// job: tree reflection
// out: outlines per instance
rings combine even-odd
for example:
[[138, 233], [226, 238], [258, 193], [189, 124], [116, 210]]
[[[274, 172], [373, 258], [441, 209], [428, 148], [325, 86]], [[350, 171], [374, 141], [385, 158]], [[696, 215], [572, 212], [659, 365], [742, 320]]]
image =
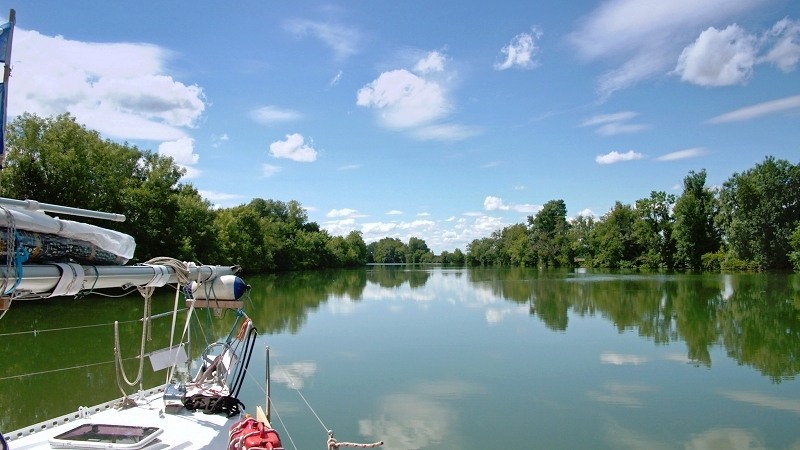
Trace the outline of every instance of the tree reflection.
[[567, 329], [570, 315], [597, 315], [611, 321], [619, 332], [633, 331], [660, 344], [682, 341], [687, 345], [687, 357], [695, 364], [711, 367], [711, 348], [723, 345], [728, 355], [739, 363], [754, 367], [775, 382], [794, 377], [800, 370], [800, 279], [797, 275], [776, 274], [696, 275], [629, 274], [618, 272], [575, 274], [565, 271], [548, 271], [501, 269], [470, 270], [471, 283], [490, 287], [497, 296], [516, 303], [528, 303], [531, 316], [537, 316], [550, 330], [562, 332]]

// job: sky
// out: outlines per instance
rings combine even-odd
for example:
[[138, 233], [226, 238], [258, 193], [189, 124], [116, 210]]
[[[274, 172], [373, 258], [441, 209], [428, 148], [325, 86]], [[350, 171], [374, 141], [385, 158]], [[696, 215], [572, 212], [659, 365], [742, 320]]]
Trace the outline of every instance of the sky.
[[173, 157], [186, 172], [182, 182], [191, 184], [216, 207], [233, 207], [258, 198], [301, 203], [311, 220], [336, 237], [360, 230], [367, 244], [389, 236], [407, 243], [410, 237], [422, 238], [433, 252], [452, 251], [510, 225], [525, 223], [549, 201], [564, 200], [570, 219], [579, 215], [601, 217], [618, 202], [631, 205], [655, 191], [681, 195], [683, 179], [691, 172], [707, 171], [707, 186], [714, 187], [764, 161], [769, 156], [800, 164], [800, 2], [793, 0], [581, 0], [562, 2], [444, 0], [258, 1], [216, 2], [197, 0], [119, 2], [35, 0], [14, 3], [0, 0], [0, 17], [16, 9], [8, 103], [9, 120], [25, 112], [47, 117], [67, 112], [105, 138]]

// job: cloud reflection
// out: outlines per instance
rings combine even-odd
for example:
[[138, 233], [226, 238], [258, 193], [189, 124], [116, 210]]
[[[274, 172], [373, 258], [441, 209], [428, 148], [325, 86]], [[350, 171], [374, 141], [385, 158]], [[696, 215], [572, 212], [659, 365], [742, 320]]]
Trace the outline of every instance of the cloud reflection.
[[756, 392], [748, 391], [725, 391], [720, 394], [730, 399], [766, 408], [792, 412], [800, 414], [800, 400], [780, 398], [770, 396]]
[[643, 406], [643, 401], [635, 395], [647, 392], [654, 390], [650, 387], [645, 385], [639, 384], [605, 383], [602, 391], [590, 391], [586, 394], [593, 400], [605, 403], [615, 404], [630, 407], [634, 407], [638, 408]]
[[453, 432], [458, 418], [457, 411], [446, 402], [450, 399], [457, 399], [480, 392], [480, 388], [469, 383], [457, 380], [426, 381], [415, 386], [408, 392], [392, 394], [382, 397], [379, 401], [379, 407], [374, 418], [359, 420], [359, 433], [371, 440], [382, 440], [386, 443], [382, 448], [386, 450], [402, 450], [428, 448], [434, 446], [439, 449], [453, 448], [454, 449], [463, 448], [457, 435]]
[[276, 367], [271, 376], [271, 380], [277, 383], [284, 384], [291, 389], [302, 389], [306, 380], [310, 378], [316, 373], [317, 367], [316, 363], [312, 361], [302, 361]]
[[609, 352], [603, 352], [600, 357], [601, 363], [605, 364], [620, 365], [639, 365], [644, 363], [648, 361], [648, 358], [644, 356], [626, 354], [622, 354]]
[[734, 428], [717, 428], [708, 430], [700, 434], [692, 436], [685, 446], [686, 450], [764, 450], [768, 448], [751, 433], [745, 430]]

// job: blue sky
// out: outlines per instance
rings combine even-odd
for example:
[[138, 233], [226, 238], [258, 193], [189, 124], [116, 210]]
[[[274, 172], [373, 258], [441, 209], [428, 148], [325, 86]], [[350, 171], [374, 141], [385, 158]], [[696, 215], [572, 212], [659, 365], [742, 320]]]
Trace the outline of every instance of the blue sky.
[[170, 155], [188, 171], [185, 178], [216, 206], [231, 207], [258, 198], [300, 202], [312, 220], [336, 236], [359, 229], [368, 243], [384, 237], [423, 238], [434, 252], [451, 251], [511, 224], [523, 223], [549, 200], [565, 200], [569, 216], [606, 214], [618, 200], [629, 205], [657, 190], [680, 195], [682, 179], [691, 171], [707, 170], [709, 185], [717, 185], [771, 156], [800, 163], [800, 3], [795, 0], [614, 0], [555, 2], [493, 1], [246, 1], [232, 2], [143, 0], [139, 2], [28, 0], [15, 4], [0, 0], [0, 15], [12, 8], [17, 12], [8, 108], [10, 119], [25, 111], [47, 116], [68, 112], [104, 137]]

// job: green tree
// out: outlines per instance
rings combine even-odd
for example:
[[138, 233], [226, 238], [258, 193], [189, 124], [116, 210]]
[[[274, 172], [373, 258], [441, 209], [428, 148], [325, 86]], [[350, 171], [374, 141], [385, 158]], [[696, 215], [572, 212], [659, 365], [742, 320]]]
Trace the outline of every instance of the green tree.
[[789, 255], [789, 258], [795, 271], [800, 272], [800, 222], [798, 222], [790, 238], [790, 244], [792, 250]]
[[538, 256], [539, 264], [546, 266], [565, 267], [572, 265], [574, 257], [568, 240], [569, 226], [566, 216], [567, 212], [566, 203], [562, 200], [551, 200], [544, 204], [542, 209], [534, 216], [529, 216], [528, 221], [533, 249]]
[[373, 254], [373, 261], [380, 264], [395, 263], [401, 263], [405, 262], [406, 246], [399, 239], [386, 237], [374, 243], [372, 252]]
[[702, 170], [696, 173], [692, 171], [684, 178], [682, 195], [676, 201], [674, 211], [675, 220], [674, 235], [676, 247], [675, 252], [675, 266], [695, 270], [700, 270], [703, 255], [717, 252], [722, 244], [720, 232], [714, 221], [718, 211], [718, 203], [713, 191], [705, 186], [706, 180], [706, 171]]
[[414, 264], [425, 262], [429, 262], [432, 258], [432, 253], [424, 240], [416, 237], [411, 237], [406, 247], [406, 262]]
[[467, 252], [466, 261], [469, 266], [490, 266], [496, 264], [499, 259], [498, 255], [499, 247], [497, 240], [489, 237], [473, 240], [467, 247]]
[[537, 258], [532, 246], [529, 231], [526, 225], [520, 223], [505, 227], [499, 234], [498, 238], [500, 245], [500, 263], [504, 265], [519, 266], [535, 266], [537, 262]]
[[637, 199], [635, 211], [637, 215], [634, 225], [634, 236], [642, 252], [639, 258], [639, 265], [651, 268], [672, 268], [675, 245], [673, 237], [673, 225], [672, 208], [675, 203], [675, 196], [661, 191], [653, 191], [648, 199]]
[[720, 193], [720, 219], [724, 233], [736, 258], [754, 263], [759, 269], [789, 269], [790, 237], [800, 219], [800, 165], [793, 165], [787, 161], [768, 156], [764, 161], [753, 168], [740, 174], [736, 173], [725, 182]]
[[593, 249], [591, 245], [591, 235], [595, 225], [595, 220], [590, 216], [580, 215], [570, 221], [568, 240], [576, 259], [579, 258], [591, 264], [593, 257]]
[[633, 229], [636, 218], [636, 214], [630, 206], [616, 201], [614, 208], [601, 218], [592, 231], [592, 245], [595, 249], [594, 261], [597, 266], [601, 267], [616, 268], [633, 266], [636, 258], [641, 252], [633, 236]]

